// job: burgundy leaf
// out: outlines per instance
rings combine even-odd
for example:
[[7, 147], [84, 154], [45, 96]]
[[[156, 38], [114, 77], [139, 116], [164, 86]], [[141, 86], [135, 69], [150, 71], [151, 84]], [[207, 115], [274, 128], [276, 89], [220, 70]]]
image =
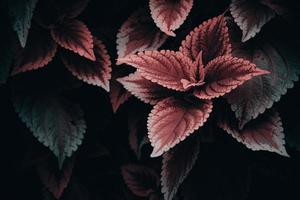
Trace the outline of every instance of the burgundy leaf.
[[190, 103], [181, 100], [177, 100], [173, 98], [168, 98], [161, 101], [155, 105], [148, 118], [148, 136], [152, 146], [154, 147], [151, 157], [159, 156], [173, 147], [177, 144], [182, 141], [205, 123], [209, 115], [212, 110], [212, 102], [208, 100], [208, 101], [199, 102], [197, 106]]
[[128, 165], [122, 166], [122, 172], [123, 178], [127, 186], [131, 191], [131, 192], [140, 197], [147, 197], [156, 191], [159, 187], [159, 177], [156, 172], [152, 169], [148, 167], [139, 165], [129, 164]]
[[227, 55], [226, 56], [222, 56], [216, 58], [210, 62], [208, 64], [205, 68], [205, 84], [201, 87], [195, 90], [194, 93], [195, 96], [201, 99], [209, 99], [218, 97], [223, 95], [229, 92], [245, 82], [255, 76], [261, 75], [269, 73], [268, 71], [257, 68], [255, 64], [252, 63], [247, 60], [242, 59], [233, 57]]
[[60, 6], [60, 10], [64, 18], [65, 17], [66, 17], [70, 19], [74, 18], [81, 14], [82, 12], [87, 6], [89, 2], [89, 0], [65, 0], [63, 1], [59, 1]]
[[134, 67], [137, 68], [141, 75], [145, 78], [151, 81], [167, 88], [179, 91], [185, 91], [182, 81], [186, 81], [196, 83], [196, 74], [197, 68], [193, 64], [191, 60], [186, 57], [181, 53], [168, 50], [163, 50], [161, 51], [149, 51], [141, 52], [136, 55], [132, 55], [125, 58], [118, 59], [120, 62], [125, 63]]
[[53, 58], [55, 55], [57, 49], [57, 45], [56, 44], [47, 32], [45, 32], [38, 30], [32, 28], [29, 35], [25, 48], [20, 50], [16, 57], [14, 67], [12, 73], [12, 75], [41, 68], [48, 64]]
[[120, 78], [118, 80], [124, 87], [126, 89], [132, 94], [142, 101], [149, 104], [154, 105], [159, 102], [159, 101], [172, 95], [174, 92], [152, 82], [142, 77], [140, 73], [136, 72], [126, 77]]
[[200, 143], [198, 137], [190, 137], [163, 155], [162, 167], [161, 178], [162, 191], [165, 200], [172, 200], [176, 194], [177, 191], [180, 185], [184, 180], [187, 176], [194, 165], [197, 159], [199, 152], [199, 147]]
[[78, 20], [65, 20], [64, 22], [55, 28], [51, 30], [51, 34], [54, 40], [61, 46], [76, 53], [93, 61], [97, 60], [96, 59], [93, 50], [93, 38], [89, 30], [86, 25], [82, 22]]
[[203, 22], [200, 26], [195, 28], [185, 39], [181, 44], [180, 51], [191, 59], [195, 61], [198, 55], [202, 50], [203, 54], [203, 60], [204, 64], [206, 64], [215, 57], [225, 55], [231, 53], [231, 46], [228, 33], [228, 29], [226, 25], [226, 21], [223, 15], [210, 19], [207, 21]]
[[242, 41], [244, 42], [255, 36], [259, 31], [260, 33], [261, 28], [275, 16], [275, 12], [270, 8], [259, 1], [239, 0], [232, 0], [232, 2], [230, 6], [230, 10], [234, 20], [243, 32]]
[[129, 55], [134, 54], [139, 51], [152, 50], [157, 50], [166, 40], [168, 36], [163, 33], [157, 28], [153, 22], [151, 17], [144, 13], [148, 12], [144, 9], [140, 9], [132, 14], [128, 19], [122, 26], [119, 31], [117, 35], [117, 48], [118, 58], [125, 57]]
[[110, 57], [107, 52], [106, 48], [102, 42], [96, 38], [94, 38], [94, 51], [96, 59], [95, 61], [88, 60], [70, 52], [65, 51], [62, 55], [62, 59], [65, 65], [70, 72], [79, 79], [90, 84], [102, 87], [104, 89], [109, 92], [109, 81], [111, 77], [111, 64]]
[[238, 129], [236, 124], [228, 121], [228, 117], [225, 117], [220, 121], [219, 126], [223, 129], [233, 137], [239, 142], [243, 144], [248, 148], [255, 151], [262, 150], [266, 151], [275, 152], [281, 155], [285, 156], [289, 156], [286, 151], [284, 146], [285, 142], [282, 124], [280, 117], [278, 113], [274, 111], [270, 111], [265, 113], [245, 126], [240, 130]]
[[187, 17], [192, 8], [193, 4], [193, 0], [150, 0], [149, 4], [150, 6], [151, 14], [154, 21], [159, 28], [168, 35], [173, 36], [175, 36], [174, 30], [178, 29], [183, 23]]

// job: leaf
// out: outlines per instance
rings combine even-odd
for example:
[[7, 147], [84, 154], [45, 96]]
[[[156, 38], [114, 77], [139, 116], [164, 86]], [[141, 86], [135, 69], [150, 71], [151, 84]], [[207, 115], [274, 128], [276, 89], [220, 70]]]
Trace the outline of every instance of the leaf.
[[163, 99], [171, 96], [171, 95], [175, 93], [171, 91], [144, 78], [143, 78], [139, 72], [135, 72], [126, 77], [124, 77], [117, 79], [123, 86], [126, 89], [132, 94], [139, 99], [144, 102], [149, 104], [154, 105]]
[[211, 101], [205, 101], [193, 104], [172, 98], [168, 98], [163, 100], [156, 104], [149, 115], [148, 120], [148, 136], [152, 146], [154, 147], [151, 157], [155, 157], [159, 156], [173, 147], [177, 144], [182, 141], [205, 123], [208, 118], [213, 106]]
[[147, 10], [143, 9], [139, 9], [130, 16], [127, 20], [121, 27], [117, 35], [117, 48], [118, 58], [126, 57], [126, 56], [134, 54], [140, 51], [151, 50], [157, 50], [166, 40], [168, 36], [163, 33], [157, 28], [153, 22], [151, 17], [145, 14]]
[[13, 99], [15, 110], [21, 119], [31, 131], [36, 138], [53, 152], [56, 157], [58, 158], [59, 166], [62, 166], [64, 159], [71, 156], [81, 143], [82, 140], [86, 131], [86, 126], [85, 121], [83, 118], [83, 112], [79, 106], [71, 103], [70, 102], [55, 95], [40, 95], [16, 94]]
[[89, 2], [89, 0], [64, 0], [59, 2], [60, 7], [60, 11], [64, 18], [65, 17], [71, 19], [75, 18], [83, 12], [83, 11], [87, 6]]
[[27, 43], [24, 49], [21, 49], [18, 53], [15, 60], [14, 67], [12, 73], [12, 75], [16, 75], [16, 74], [34, 70], [41, 68], [47, 65], [54, 57], [56, 53], [57, 47], [57, 45], [53, 40], [50, 35], [46, 32], [41, 30], [37, 30], [37, 28], [33, 28], [30, 33], [28, 39]]
[[181, 184], [186, 178], [193, 167], [197, 159], [199, 152], [199, 147], [200, 143], [198, 137], [190, 137], [163, 155], [162, 167], [161, 178], [162, 191], [165, 200], [172, 200], [176, 194], [178, 189]]
[[97, 60], [93, 61], [75, 55], [71, 52], [65, 52], [61, 54], [62, 60], [67, 69], [76, 77], [81, 80], [89, 84], [95, 85], [101, 87], [107, 91], [109, 91], [109, 81], [111, 77], [111, 64], [110, 57], [107, 52], [106, 48], [102, 42], [96, 38], [94, 38], [94, 51], [96, 59]]
[[252, 77], [269, 73], [268, 71], [257, 68], [256, 65], [246, 60], [229, 56], [229, 55], [218, 57], [213, 60], [206, 65], [205, 70], [205, 78], [204, 80], [205, 84], [199, 88], [194, 91], [195, 96], [201, 99], [209, 99], [218, 97], [228, 93], [246, 81], [251, 79]]
[[164, 87], [178, 91], [183, 91], [187, 90], [184, 88], [181, 80], [186, 80], [190, 82], [196, 82], [196, 72], [197, 68], [193, 65], [192, 61], [179, 52], [172, 51], [168, 50], [162, 50], [160, 51], [149, 51], [141, 52], [136, 55], [131, 55], [125, 58], [118, 59], [120, 62], [125, 63], [134, 67], [137, 68], [141, 75], [145, 78]]
[[219, 122], [219, 126], [228, 133], [239, 142], [243, 144], [248, 148], [255, 151], [261, 150], [273, 152], [280, 154], [280, 155], [289, 157], [284, 146], [285, 144], [283, 129], [281, 119], [278, 113], [274, 111], [270, 111], [265, 113], [258, 118], [246, 125], [243, 129], [239, 130], [235, 124], [226, 120], [229, 117], [225, 117]]
[[93, 61], [97, 60], [96, 59], [93, 50], [94, 45], [93, 44], [93, 38], [91, 33], [87, 27], [84, 23], [78, 20], [66, 20], [61, 24], [52, 30], [51, 28], [51, 34], [53, 38], [60, 46], [64, 48], [72, 51], [84, 57]]
[[12, 25], [14, 30], [17, 34], [21, 45], [23, 47], [25, 47], [29, 30], [31, 26], [31, 21], [35, 7], [38, 1], [39, 0], [20, 0], [10, 0], [8, 5], [9, 9], [10, 17], [11, 15]]
[[201, 50], [203, 55], [203, 63], [206, 64], [211, 60], [217, 57], [222, 55], [231, 54], [231, 46], [229, 38], [228, 30], [224, 16], [220, 15], [202, 23], [201, 25], [197, 27], [192, 31], [189, 34], [181, 44], [180, 51], [191, 59], [195, 61]]
[[245, 42], [256, 35], [256, 34], [260, 32], [261, 28], [275, 16], [275, 12], [270, 8], [259, 1], [237, 0], [232, 0], [232, 2], [230, 6], [230, 10], [234, 20], [243, 32], [242, 41], [243, 42]]
[[41, 181], [45, 186], [49, 192], [51, 192], [53, 196], [57, 199], [59, 199], [68, 185], [72, 174], [74, 163], [74, 158], [65, 164], [62, 172], [61, 175], [57, 175], [56, 170], [52, 169], [54, 168], [49, 167], [49, 164], [45, 162], [41, 163], [37, 168], [37, 171]]
[[153, 193], [158, 189], [159, 185], [159, 177], [156, 172], [152, 169], [148, 167], [143, 166], [139, 165], [129, 164], [128, 165], [124, 165], [121, 169], [123, 178], [127, 186], [131, 191], [131, 192], [137, 196], [142, 197], [147, 197]]
[[150, 8], [151, 12], [151, 15], [154, 21], [159, 28], [168, 35], [173, 36], [175, 36], [174, 30], [178, 29], [183, 23], [187, 17], [191, 10], [193, 5], [193, 0], [175, 0], [177, 1], [169, 0], [150, 0], [149, 3]]

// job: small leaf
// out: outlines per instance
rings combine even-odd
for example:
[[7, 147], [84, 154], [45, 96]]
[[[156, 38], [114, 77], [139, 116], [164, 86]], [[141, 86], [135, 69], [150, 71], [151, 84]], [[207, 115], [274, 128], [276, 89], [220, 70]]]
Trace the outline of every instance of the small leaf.
[[87, 6], [89, 2], [89, 0], [64, 0], [59, 2], [60, 10], [60, 11], [64, 17], [66, 17], [70, 19], [72, 19], [76, 17], [82, 13], [82, 12]]
[[151, 17], [147, 15], [145, 9], [140, 9], [133, 13], [122, 26], [119, 31], [117, 35], [117, 48], [118, 58], [126, 57], [126, 56], [134, 54], [140, 51], [151, 50], [157, 50], [166, 40], [168, 36], [163, 33], [157, 28], [153, 22]]
[[183, 23], [187, 17], [191, 10], [193, 5], [193, 0], [175, 0], [177, 1], [171, 0], [173, 1], [167, 0], [150, 0], [149, 3], [150, 8], [152, 17], [157, 26], [164, 32], [168, 35], [173, 36], [175, 36], [174, 30], [178, 29]]
[[193, 65], [192, 61], [179, 52], [177, 52], [166, 50], [160, 51], [149, 51], [141, 52], [136, 55], [132, 55], [125, 58], [118, 59], [120, 62], [125, 63], [134, 67], [137, 68], [141, 75], [145, 78], [151, 81], [167, 88], [179, 91], [183, 91], [187, 90], [183, 86], [181, 80], [185, 79], [190, 82], [196, 82], [196, 72], [197, 68]]
[[231, 91], [248, 80], [255, 76], [261, 75], [269, 73], [268, 71], [262, 70], [256, 67], [256, 65], [246, 60], [229, 56], [230, 55], [218, 57], [213, 60], [206, 65], [205, 70], [205, 78], [204, 80], [205, 84], [199, 88], [194, 91], [195, 96], [201, 99], [209, 99], [218, 97], [230, 92]]
[[101, 87], [107, 91], [109, 91], [109, 81], [111, 77], [111, 64], [110, 57], [107, 52], [106, 48], [102, 42], [96, 38], [94, 38], [94, 51], [96, 59], [95, 62], [78, 56], [70, 52], [65, 51], [61, 54], [64, 64], [71, 73], [79, 79], [89, 84], [95, 85]]
[[189, 33], [189, 35], [183, 40], [180, 48], [180, 52], [189, 57], [190, 59], [195, 60], [202, 50], [204, 64], [206, 64], [212, 59], [222, 55], [231, 54], [231, 46], [229, 38], [228, 30], [224, 16], [220, 14], [220, 16], [210, 19], [204, 22], [199, 26]]
[[84, 57], [93, 61], [97, 60], [96, 59], [93, 50], [93, 38], [91, 33], [87, 27], [84, 23], [78, 20], [65, 20], [64, 22], [55, 28], [51, 30], [51, 34], [53, 38], [58, 44], [64, 48], [72, 51]]
[[163, 100], [156, 104], [149, 115], [148, 120], [148, 136], [152, 146], [154, 147], [151, 157], [156, 157], [161, 155], [182, 141], [205, 123], [208, 118], [213, 106], [211, 101], [207, 101], [199, 102], [198, 105], [194, 105], [188, 102], [185, 102], [181, 100], [177, 100], [173, 98], [168, 98]]
[[131, 191], [131, 192], [137, 196], [142, 197], [147, 197], [156, 191], [159, 187], [159, 177], [156, 172], [152, 169], [148, 167], [143, 166], [139, 165], [129, 164], [121, 167], [123, 178], [127, 186]]
[[186, 178], [193, 167], [198, 157], [199, 151], [199, 147], [200, 143], [198, 137], [190, 137], [163, 155], [162, 167], [161, 178], [162, 191], [165, 200], [172, 200], [176, 194], [178, 189], [181, 184]]
[[37, 30], [37, 28], [33, 28], [30, 32], [27, 43], [24, 49], [21, 49], [18, 53], [15, 60], [14, 68], [12, 72], [12, 75], [16, 75], [16, 74], [29, 71], [38, 69], [43, 67], [47, 65], [52, 60], [55, 55], [57, 48], [57, 44], [56, 44], [48, 33], [42, 30]]
[[256, 35], [266, 23], [270, 21], [275, 15], [275, 12], [270, 8], [259, 1], [237, 0], [232, 0], [232, 2], [230, 6], [230, 10], [234, 20], [243, 32], [242, 41], [243, 42], [245, 42]]
[[245, 126], [240, 130], [238, 129], [237, 125], [232, 122], [227, 121], [228, 116], [224, 117], [219, 123], [219, 126], [233, 137], [239, 142], [243, 144], [248, 148], [255, 151], [261, 150], [273, 152], [277, 153], [283, 156], [289, 156], [286, 151], [285, 146], [284, 148], [285, 143], [283, 129], [281, 119], [278, 113], [274, 111], [270, 111], [265, 113]]
[[12, 21], [12, 25], [14, 30], [17, 34], [21, 45], [23, 47], [25, 47], [29, 30], [31, 26], [31, 21], [35, 7], [38, 1], [38, 0], [10, 0], [8, 5], [9, 9], [9, 11]]

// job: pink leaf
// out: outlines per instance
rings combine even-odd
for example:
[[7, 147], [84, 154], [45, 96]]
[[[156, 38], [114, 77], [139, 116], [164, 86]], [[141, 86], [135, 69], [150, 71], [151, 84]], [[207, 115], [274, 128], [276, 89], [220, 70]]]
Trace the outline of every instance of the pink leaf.
[[198, 55], [202, 50], [203, 54], [203, 60], [204, 64], [206, 64], [215, 57], [225, 55], [231, 53], [231, 46], [229, 38], [228, 29], [226, 25], [226, 21], [223, 15], [210, 19], [207, 21], [203, 22], [200, 26], [195, 28], [185, 39], [181, 44], [180, 51], [191, 59], [195, 61]]
[[94, 38], [94, 51], [96, 59], [95, 61], [88, 60], [70, 52], [65, 51], [62, 55], [62, 59], [65, 65], [70, 72], [79, 79], [89, 84], [95, 85], [101, 87], [107, 91], [109, 91], [109, 81], [111, 77], [111, 64], [110, 57], [107, 52], [106, 48], [102, 42], [96, 38]]
[[15, 61], [14, 68], [12, 72], [12, 76], [13, 75], [20, 73], [38, 69], [43, 67], [49, 63], [53, 58], [55, 55], [57, 48], [57, 47], [56, 43], [55, 43], [47, 32], [39, 31], [35, 29], [31, 29], [27, 43], [24, 49], [21, 49], [17, 55]]
[[64, 22], [55, 28], [51, 30], [51, 34], [54, 40], [61, 46], [76, 53], [93, 61], [97, 60], [96, 59], [93, 50], [93, 38], [89, 30], [86, 25], [82, 22], [78, 20], [65, 20]]
[[170, 149], [183, 140], [192, 133], [204, 124], [208, 118], [213, 106], [211, 101], [205, 101], [201, 102], [197, 105], [193, 105], [193, 104], [172, 98], [168, 98], [161, 101], [155, 105], [148, 118], [148, 136], [152, 146], [154, 147], [151, 157], [159, 156]]
[[151, 17], [144, 13], [148, 12], [144, 9], [140, 9], [132, 14], [128, 19], [122, 26], [119, 31], [117, 35], [117, 46], [118, 58], [126, 57], [126, 56], [134, 54], [139, 51], [152, 50], [157, 50], [166, 40], [168, 36], [163, 33], [157, 28], [153, 22]]
[[171, 36], [175, 36], [174, 30], [178, 29], [183, 23], [187, 17], [192, 8], [193, 4], [193, 0], [175, 0], [177, 1], [171, 0], [150, 0], [149, 4], [150, 6], [151, 14], [153, 19], [156, 24], [161, 30], [162, 31]]
[[131, 192], [140, 197], [147, 197], [153, 193], [158, 189], [159, 185], [159, 177], [156, 172], [152, 169], [148, 167], [137, 165], [130, 164], [128, 165], [122, 166], [122, 172], [123, 178], [127, 186], [131, 191]]
[[275, 152], [281, 155], [285, 156], [289, 156], [286, 151], [284, 146], [285, 142], [282, 124], [280, 117], [278, 113], [274, 111], [270, 111], [265, 113], [245, 126], [240, 130], [237, 127], [237, 125], [225, 119], [228, 119], [227, 115], [220, 121], [219, 126], [223, 129], [233, 137], [239, 142], [243, 144], [248, 148], [255, 151], [262, 150], [266, 151]]
[[208, 64], [205, 68], [205, 81], [204, 79], [205, 84], [201, 87], [195, 90], [194, 93], [195, 96], [201, 99], [209, 99], [218, 97], [230, 92], [231, 91], [248, 80], [255, 76], [261, 75], [269, 73], [268, 71], [257, 68], [256, 65], [246, 60], [233, 57], [228, 55], [226, 56], [222, 56], [216, 58], [210, 62]]
[[118, 80], [124, 87], [126, 89], [132, 94], [142, 101], [146, 103], [148, 103], [154, 105], [159, 102], [159, 101], [172, 95], [174, 92], [171, 91], [144, 78], [143, 78], [139, 72], [136, 72], [126, 77], [120, 78]]
[[275, 15], [275, 13], [272, 9], [258, 1], [238, 0], [232, 0], [232, 2], [230, 6], [230, 10], [235, 22], [236, 22], [238, 26], [239, 26], [243, 33], [242, 41], [245, 42], [256, 35], [266, 23], [270, 21]]
[[136, 55], [132, 55], [125, 58], [118, 59], [120, 62], [125, 63], [134, 67], [138, 69], [143, 77], [151, 81], [167, 88], [179, 91], [183, 91], [187, 90], [183, 86], [181, 80], [186, 80], [190, 82], [196, 82], [196, 74], [197, 68], [194, 67], [192, 61], [179, 52], [177, 52], [166, 50], [160, 51], [151, 51], [141, 52]]

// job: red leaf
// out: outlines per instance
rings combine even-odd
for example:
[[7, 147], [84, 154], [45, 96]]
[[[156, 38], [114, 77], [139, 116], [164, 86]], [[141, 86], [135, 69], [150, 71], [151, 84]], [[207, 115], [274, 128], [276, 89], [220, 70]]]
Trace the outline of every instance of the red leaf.
[[219, 122], [219, 126], [223, 129], [233, 137], [239, 142], [243, 144], [248, 148], [255, 151], [262, 150], [266, 151], [275, 152], [283, 156], [289, 156], [286, 151], [284, 146], [285, 142], [282, 124], [280, 117], [278, 113], [274, 111], [270, 111], [265, 113], [258, 118], [246, 125], [240, 131], [237, 127], [237, 125], [225, 119], [229, 119], [227, 116]]
[[231, 46], [229, 38], [227, 25], [223, 15], [210, 19], [207, 21], [203, 22], [200, 26], [195, 28], [185, 39], [181, 44], [180, 51], [191, 59], [195, 60], [200, 52], [203, 51], [203, 61], [205, 65], [211, 60], [216, 57], [228, 54], [231, 54]]
[[93, 50], [93, 38], [89, 30], [86, 25], [82, 22], [78, 20], [65, 20], [64, 22], [57, 27], [51, 30], [51, 34], [54, 40], [61, 46], [76, 53], [93, 61], [97, 60], [96, 59]]
[[130, 164], [128, 165], [122, 166], [122, 172], [123, 178], [126, 184], [131, 191], [136, 195], [140, 197], [147, 197], [152, 193], [154, 193], [159, 187], [159, 177], [155, 171], [148, 167], [137, 165]]
[[256, 65], [246, 60], [233, 57], [228, 55], [224, 56], [216, 58], [210, 62], [208, 64], [205, 68], [205, 83], [202, 87], [195, 90], [194, 93], [195, 96], [201, 99], [209, 99], [218, 97], [230, 92], [230, 91], [234, 89], [248, 80], [255, 76], [261, 75], [269, 73], [268, 71], [257, 68]]
[[171, 91], [144, 78], [143, 78], [139, 72], [136, 72], [126, 77], [120, 78], [118, 80], [124, 87], [126, 89], [132, 94], [142, 101], [149, 104], [154, 105], [159, 102], [159, 101], [172, 95], [174, 92]]
[[95, 85], [101, 87], [107, 91], [109, 91], [109, 81], [111, 77], [111, 63], [110, 58], [106, 49], [106, 48], [102, 42], [96, 38], [94, 38], [94, 49], [96, 60], [94, 61], [88, 60], [72, 53], [65, 51], [62, 55], [62, 60], [69, 71], [75, 76], [79, 79], [89, 84]]
[[49, 163], [45, 162], [38, 166], [37, 169], [38, 174], [42, 182], [46, 187], [53, 195], [56, 199], [59, 199], [68, 185], [72, 174], [74, 164], [74, 160], [72, 158], [70, 161], [66, 163], [63, 170], [61, 175], [57, 176], [55, 170], [49, 167]]
[[170, 149], [183, 140], [192, 133], [204, 124], [209, 116], [213, 106], [211, 101], [200, 102], [198, 105], [192, 105], [191, 103], [185, 102], [181, 100], [177, 100], [173, 98], [168, 98], [161, 101], [155, 105], [148, 118], [148, 136], [152, 146], [154, 147], [151, 157], [159, 156]]
[[55, 55], [57, 49], [57, 45], [56, 44], [52, 39], [49, 34], [42, 31], [38, 31], [35, 29], [31, 29], [27, 43], [24, 49], [21, 49], [17, 55], [16, 58], [13, 71], [12, 70], [12, 75], [37, 69], [41, 68], [48, 64], [53, 58]]
[[176, 194], [179, 187], [184, 180], [187, 176], [194, 165], [198, 157], [199, 151], [199, 147], [200, 143], [198, 137], [190, 137], [163, 155], [162, 167], [161, 178], [162, 191], [165, 200], [172, 200]]
[[118, 59], [120, 62], [125, 63], [134, 67], [138, 69], [143, 77], [151, 81], [167, 88], [179, 91], [184, 91], [186, 90], [183, 86], [182, 80], [185, 80], [189, 82], [196, 83], [196, 78], [197, 68], [193, 65], [192, 61], [179, 52], [170, 51], [168, 50], [163, 50], [161, 51], [149, 51], [141, 52], [136, 55], [132, 55], [125, 58]]
[[183, 23], [187, 17], [193, 5], [193, 0], [175, 0], [177, 1], [171, 0], [150, 0], [149, 4], [150, 6], [151, 14], [154, 21], [159, 28], [168, 35], [173, 36], [175, 36], [174, 30], [178, 29]]
[[230, 6], [230, 10], [235, 22], [236, 22], [238, 26], [239, 26], [243, 33], [242, 41], [244, 42], [255, 36], [267, 22], [268, 22], [275, 16], [275, 12], [270, 8], [259, 1], [237, 0], [232, 0], [232, 2]]
[[140, 9], [132, 14], [128, 19], [122, 26], [119, 31], [117, 35], [117, 44], [118, 58], [126, 57], [126, 56], [134, 54], [139, 51], [152, 50], [157, 50], [166, 40], [168, 36], [163, 33], [157, 28], [153, 22], [151, 17], [147, 15], [145, 9]]

